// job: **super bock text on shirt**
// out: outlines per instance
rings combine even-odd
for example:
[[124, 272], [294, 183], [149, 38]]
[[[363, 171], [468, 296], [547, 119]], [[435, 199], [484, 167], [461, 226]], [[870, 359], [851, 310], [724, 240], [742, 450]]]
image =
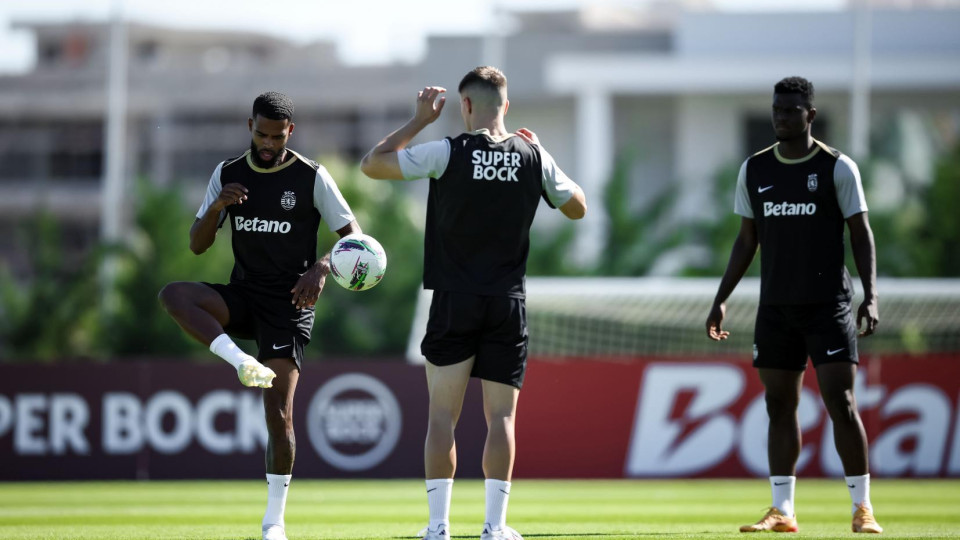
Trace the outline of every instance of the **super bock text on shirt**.
[[517, 152], [491, 151], [477, 149], [472, 151], [473, 176], [474, 180], [494, 180], [518, 182], [517, 172], [521, 165], [521, 154]]
[[529, 250], [529, 230], [542, 196], [553, 207], [563, 206], [573, 195], [577, 187], [563, 172], [544, 149], [513, 135], [494, 137], [485, 129], [415, 146], [398, 152], [399, 165], [405, 179], [431, 178], [425, 235], [424, 288], [496, 296], [523, 297], [527, 255]]
[[352, 212], [325, 168], [287, 148], [292, 157], [277, 167], [263, 169], [253, 164], [249, 151], [238, 157], [224, 161], [216, 168], [209, 182], [205, 199], [196, 216], [202, 217], [220, 194], [223, 184], [238, 183], [247, 189], [247, 199], [241, 204], [229, 205], [220, 215], [219, 225], [228, 220], [232, 230], [232, 244], [235, 262], [230, 281], [277, 295], [286, 295], [303, 272], [317, 261], [317, 233], [321, 218], [331, 231], [336, 231], [354, 220]]

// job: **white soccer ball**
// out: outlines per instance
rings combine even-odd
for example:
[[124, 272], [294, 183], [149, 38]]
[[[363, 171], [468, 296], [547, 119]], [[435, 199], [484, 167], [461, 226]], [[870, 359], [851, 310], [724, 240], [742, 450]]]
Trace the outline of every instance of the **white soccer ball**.
[[350, 234], [338, 240], [332, 248], [330, 262], [331, 274], [336, 282], [343, 287], [350, 290], [360, 291], [372, 288], [381, 281], [387, 266], [387, 257], [380, 243], [371, 236], [364, 234]]

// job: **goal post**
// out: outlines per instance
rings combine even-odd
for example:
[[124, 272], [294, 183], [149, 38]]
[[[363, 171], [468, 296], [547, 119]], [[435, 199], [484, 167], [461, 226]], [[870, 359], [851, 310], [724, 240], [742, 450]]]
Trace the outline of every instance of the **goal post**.
[[[536, 277], [527, 279], [527, 318], [530, 335], [530, 356], [541, 359], [591, 359], [624, 361], [644, 357], [751, 357], [753, 329], [759, 295], [759, 278], [744, 278], [728, 300], [723, 328], [731, 332], [730, 338], [721, 344], [710, 340], [705, 335], [705, 321], [719, 283], [719, 278], [557, 278]], [[860, 354], [915, 354], [960, 351], [960, 279], [904, 279], [880, 278], [878, 282], [880, 323], [876, 334], [860, 342]], [[419, 296], [407, 349], [407, 360], [413, 363], [423, 363], [419, 345], [425, 331], [432, 291], [422, 290]], [[854, 315], [862, 298], [859, 282], [855, 279]]]

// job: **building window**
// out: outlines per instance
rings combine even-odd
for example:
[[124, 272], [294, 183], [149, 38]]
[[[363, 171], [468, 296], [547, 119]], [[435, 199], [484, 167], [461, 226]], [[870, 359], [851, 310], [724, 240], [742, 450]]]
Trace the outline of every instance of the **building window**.
[[55, 65], [60, 61], [62, 54], [62, 47], [60, 43], [56, 42], [45, 42], [40, 44], [38, 53], [39, 59], [39, 64], [47, 66]]

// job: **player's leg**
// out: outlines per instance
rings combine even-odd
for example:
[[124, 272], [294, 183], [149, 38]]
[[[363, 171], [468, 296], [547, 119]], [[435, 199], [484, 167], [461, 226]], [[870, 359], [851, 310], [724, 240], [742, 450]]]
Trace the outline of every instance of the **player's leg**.
[[484, 411], [488, 429], [483, 454], [483, 469], [485, 476], [485, 492], [486, 498], [485, 523], [481, 538], [520, 538], [519, 534], [506, 525], [506, 515], [512, 483], [512, 471], [516, 454], [515, 425], [519, 389], [514, 386], [483, 379], [482, 384], [484, 403]]
[[484, 410], [488, 430], [483, 453], [483, 468], [485, 476], [486, 508], [484, 525], [481, 535], [482, 540], [506, 540], [521, 539], [520, 534], [506, 525], [506, 515], [512, 483], [512, 471], [516, 454], [515, 423], [519, 393], [525, 375], [527, 355], [527, 332], [524, 300], [519, 298], [488, 298], [485, 314], [485, 329], [478, 353], [474, 373], [482, 379]]
[[196, 282], [173, 282], [166, 285], [160, 292], [158, 298], [163, 308], [177, 323], [186, 333], [202, 344], [209, 347], [213, 340], [225, 333], [224, 329], [230, 321], [230, 313], [226, 302], [218, 291], [205, 284]]
[[420, 533], [426, 540], [445, 540], [449, 538], [449, 510], [456, 464], [455, 427], [461, 413], [464, 396], [474, 363], [479, 306], [477, 296], [444, 291], [434, 291], [425, 335], [420, 349], [427, 360], [426, 372], [429, 401], [428, 424], [424, 453], [426, 486], [430, 518], [429, 526]]
[[456, 470], [456, 453], [454, 431], [462, 409], [463, 399], [475, 358], [471, 357], [465, 361], [453, 365], [439, 366], [430, 363], [426, 363], [426, 371], [429, 400], [428, 425], [425, 447], [425, 471], [427, 479], [440, 478], [453, 478]]
[[429, 513], [429, 523], [427, 528], [419, 533], [425, 538], [431, 540], [449, 538], [449, 514], [453, 480], [456, 469], [456, 448], [454, 432], [461, 412], [464, 396], [475, 358], [471, 357], [465, 361], [440, 367], [427, 361], [426, 372], [429, 400], [428, 425], [424, 451], [425, 474]]
[[273, 387], [263, 390], [262, 396], [268, 437], [265, 454], [266, 475], [268, 482], [268, 504], [262, 520], [263, 540], [286, 540], [284, 514], [288, 487], [291, 482], [296, 448], [293, 418], [294, 397], [303, 359], [303, 348], [309, 343], [314, 317], [313, 309], [298, 309], [287, 300], [253, 294], [251, 298], [257, 342], [259, 346], [259, 360], [277, 374]]
[[868, 473], [868, 447], [866, 435], [856, 404], [853, 387], [857, 368], [856, 364], [839, 362], [819, 365], [816, 370], [822, 399], [832, 421], [836, 448], [847, 476], [860, 476]]
[[796, 480], [795, 469], [801, 446], [801, 434], [797, 413], [801, 391], [802, 380], [807, 357], [802, 336], [791, 328], [789, 314], [778, 308], [761, 305], [758, 311], [755, 333], [754, 365], [765, 388], [765, 402], [769, 420], [767, 437], [768, 463], [770, 472], [771, 502], [770, 509], [758, 522], [740, 527], [741, 532], [773, 531], [778, 532], [796, 532], [798, 527], [794, 511], [794, 501]]
[[821, 310], [812, 326], [813, 332], [808, 337], [808, 345], [816, 370], [822, 399], [832, 422], [836, 449], [843, 465], [846, 484], [851, 496], [854, 532], [867, 532], [878, 533], [883, 530], [875, 521], [869, 490], [870, 483], [868, 442], [856, 402], [854, 387], [858, 362], [856, 330], [849, 303], [845, 302], [825, 307]]
[[801, 446], [801, 432], [797, 414], [804, 371], [799, 371], [761, 368], [757, 371], [765, 389], [765, 403], [769, 419], [767, 444], [769, 469], [772, 476], [795, 476], [795, 469]]
[[162, 306], [185, 332], [229, 363], [237, 370], [239, 379], [245, 386], [269, 387], [270, 382], [275, 375], [268, 369], [238, 347], [227, 334], [226, 328], [231, 325], [236, 329], [242, 329], [246, 324], [249, 311], [243, 299], [226, 285], [214, 286], [196, 282], [173, 282], [165, 286], [159, 294], [159, 300]]
[[851, 496], [853, 519], [852, 528], [854, 532], [865, 532], [880, 533], [882, 529], [874, 518], [872, 505], [870, 499], [870, 479], [868, 464], [868, 443], [863, 425], [857, 409], [853, 388], [856, 371], [856, 364], [841, 362], [821, 364], [816, 368], [822, 397], [832, 421], [836, 448], [844, 468], [846, 484]]
[[483, 455], [483, 470], [486, 478], [510, 482], [515, 456], [515, 420], [519, 389], [513, 386], [483, 379], [482, 386], [484, 405], [484, 411], [488, 429]]
[[430, 399], [427, 427], [427, 437], [423, 452], [424, 470], [426, 474], [427, 502], [430, 509], [430, 525], [420, 533], [428, 540], [444, 540], [450, 538], [450, 500], [453, 490], [453, 476], [457, 468], [457, 451], [454, 432], [463, 404], [463, 400], [474, 364], [481, 312], [481, 300], [479, 296], [446, 291], [434, 291], [426, 331], [419, 349], [426, 359], [427, 389]]
[[285, 540], [285, 529], [284, 513], [288, 488], [291, 480], [296, 447], [293, 423], [293, 399], [299, 376], [299, 369], [292, 358], [271, 358], [263, 363], [277, 374], [272, 387], [263, 390], [263, 400], [268, 437], [265, 459], [268, 487], [268, 503], [262, 522], [263, 540]]

